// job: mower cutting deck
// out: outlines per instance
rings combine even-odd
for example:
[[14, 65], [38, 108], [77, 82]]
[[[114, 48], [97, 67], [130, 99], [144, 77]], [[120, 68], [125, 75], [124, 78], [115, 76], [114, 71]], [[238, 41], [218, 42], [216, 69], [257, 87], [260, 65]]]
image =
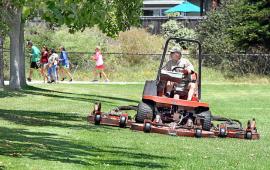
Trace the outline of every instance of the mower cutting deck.
[[[259, 139], [260, 137], [255, 126], [255, 120], [249, 121], [246, 129], [242, 129], [241, 124], [239, 124], [228, 122], [223, 122], [217, 126], [212, 126], [210, 131], [202, 130], [202, 126], [195, 126], [191, 124], [187, 124], [183, 126], [182, 125], [178, 125], [175, 123], [167, 124], [157, 123], [154, 119], [154, 121], [149, 120], [145, 120], [143, 124], [141, 123], [132, 123], [130, 129], [132, 130], [139, 131], [143, 131], [146, 133], [156, 133], [175, 136], [195, 137], [199, 138], [204, 137], [211, 138], [215, 137], [228, 138], [233, 138], [248, 139], [252, 140]], [[233, 123], [233, 127], [232, 126]]]
[[87, 118], [87, 119], [90, 123], [94, 123], [96, 125], [101, 125], [99, 124], [105, 125], [121, 127], [121, 128], [130, 127], [132, 122], [134, 122], [128, 114], [129, 113], [123, 111], [132, 110], [136, 110], [137, 107], [135, 106], [121, 106], [117, 107], [106, 113], [102, 112], [101, 111], [101, 103], [95, 103], [94, 108], [94, 109]]

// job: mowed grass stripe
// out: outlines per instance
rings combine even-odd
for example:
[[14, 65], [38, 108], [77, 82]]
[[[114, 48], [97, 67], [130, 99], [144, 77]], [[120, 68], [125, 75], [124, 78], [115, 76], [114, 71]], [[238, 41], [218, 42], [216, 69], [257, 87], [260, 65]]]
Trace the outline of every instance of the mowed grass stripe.
[[90, 125], [86, 121], [86, 117], [92, 108], [95, 101], [101, 101], [103, 110], [106, 111], [118, 105], [136, 105], [142, 95], [143, 85], [79, 85], [57, 84], [52, 86], [48, 85], [35, 85], [19, 92], [0, 92], [0, 168], [5, 169], [112, 169], [268, 169], [270, 156], [270, 124], [269, 107], [270, 87], [263, 85], [241, 85], [227, 84], [221, 85], [209, 84], [203, 85], [203, 101], [209, 102], [213, 113], [246, 121], [254, 117], [256, 118], [258, 129], [261, 134], [261, 139], [257, 141], [250, 141], [234, 139], [201, 139], [167, 136], [156, 134], [149, 134], [111, 127]]

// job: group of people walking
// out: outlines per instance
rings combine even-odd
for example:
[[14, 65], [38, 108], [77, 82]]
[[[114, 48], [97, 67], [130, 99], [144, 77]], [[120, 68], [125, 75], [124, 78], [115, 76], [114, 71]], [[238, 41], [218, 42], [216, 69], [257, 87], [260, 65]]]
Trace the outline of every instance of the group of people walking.
[[28, 42], [27, 44], [28, 48], [31, 48], [31, 60], [29, 76], [27, 79], [30, 83], [32, 80], [33, 69], [40, 69], [40, 72], [43, 78], [44, 82], [52, 83], [53, 82], [57, 82], [60, 78], [61, 76], [61, 81], [64, 81], [67, 76], [69, 77], [69, 81], [72, 81], [73, 79], [69, 69], [69, 63], [68, 54], [63, 46], [61, 47], [60, 48], [60, 54], [59, 56], [54, 48], [53, 48], [49, 50], [46, 46], [43, 46], [41, 51], [35, 46], [34, 46], [32, 42]]
[[[27, 47], [31, 49], [31, 59], [30, 70], [29, 75], [27, 79], [30, 83], [32, 81], [32, 77], [34, 69], [38, 70], [39, 69], [44, 81], [44, 82], [51, 83], [56, 82], [60, 80], [63, 81], [68, 77], [70, 82], [73, 81], [73, 77], [71, 73], [70, 72], [70, 64], [68, 54], [66, 50], [62, 45], [60, 48], [60, 54], [59, 56], [54, 48], [53, 48], [49, 50], [46, 46], [43, 46], [41, 51], [35, 46], [33, 44], [30, 40], [28, 43], [27, 41]], [[103, 57], [99, 46], [97, 46], [95, 50], [95, 54], [90, 58], [96, 62], [96, 66], [94, 70], [94, 77], [93, 82], [98, 81], [97, 79], [98, 75], [103, 76], [104, 76], [106, 82], [110, 81], [109, 80], [107, 76], [104, 72], [105, 67], [104, 66]]]

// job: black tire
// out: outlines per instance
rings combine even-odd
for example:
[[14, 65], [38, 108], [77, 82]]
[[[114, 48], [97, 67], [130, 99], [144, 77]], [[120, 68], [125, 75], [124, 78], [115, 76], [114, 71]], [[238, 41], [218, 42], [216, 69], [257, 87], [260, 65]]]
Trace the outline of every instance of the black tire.
[[200, 129], [195, 129], [195, 137], [197, 138], [201, 138], [202, 136], [202, 130]]
[[202, 129], [208, 131], [210, 131], [211, 127], [211, 112], [209, 111], [205, 111], [199, 114], [203, 115], [201, 116], [205, 116], [204, 117], [202, 124]]
[[219, 131], [219, 137], [222, 137], [223, 138], [227, 136], [226, 131], [226, 129], [224, 128], [220, 128]]
[[124, 128], [126, 127], [126, 117], [122, 116], [121, 115], [119, 122], [119, 127]]
[[145, 123], [144, 128], [144, 132], [146, 133], [150, 133], [151, 131], [151, 123]]
[[97, 114], [96, 116], [95, 114], [94, 122], [95, 120], [95, 125], [100, 125], [101, 119], [101, 115]]
[[246, 132], [245, 137], [247, 139], [251, 140], [252, 138], [252, 133], [250, 132]]
[[152, 81], [147, 80], [145, 83], [143, 94], [143, 96], [157, 96], [157, 82], [154, 80], [150, 80]]
[[154, 111], [153, 106], [152, 104], [144, 102], [140, 102], [138, 106], [137, 114], [136, 115], [135, 119], [137, 123], [143, 123], [145, 119], [153, 120], [154, 115], [152, 114], [154, 114], [153, 111]]

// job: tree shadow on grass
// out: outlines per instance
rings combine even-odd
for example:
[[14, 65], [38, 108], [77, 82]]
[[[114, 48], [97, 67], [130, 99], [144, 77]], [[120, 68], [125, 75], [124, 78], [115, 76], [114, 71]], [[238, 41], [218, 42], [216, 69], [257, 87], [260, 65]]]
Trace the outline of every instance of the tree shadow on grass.
[[[101, 95], [83, 94], [67, 92], [58, 91], [54, 90], [50, 90], [36, 87], [32, 86], [28, 86], [24, 89], [24, 93], [37, 94], [43, 95], [45, 91], [47, 94], [55, 93], [54, 94], [74, 95], [79, 96], [88, 97], [92, 98], [93, 97], [98, 98], [98, 101], [103, 102], [109, 102], [102, 99], [116, 100], [116, 101], [133, 102], [138, 103], [138, 100], [134, 100], [120, 97], [113, 97], [108, 94], [108, 96], [102, 95]], [[75, 98], [81, 99], [81, 97], [77, 97]], [[64, 98], [67, 96], [63, 96]]]
[[3, 90], [4, 89], [0, 89], [0, 98], [13, 97], [22, 97], [26, 95], [24, 94], [20, 91], [13, 91], [6, 88]]
[[55, 112], [35, 111], [14, 110], [8, 110], [0, 109], [0, 117], [4, 120], [18, 124], [29, 126], [36, 126], [40, 127], [45, 126], [50, 126], [66, 128], [77, 128], [90, 129], [95, 127], [91, 126], [86, 123], [82, 123], [87, 121], [85, 116], [79, 114], [73, 113], [59, 113]]
[[[68, 163], [77, 164], [85, 166], [92, 166], [108, 164], [116, 166], [124, 166], [128, 168], [135, 167], [139, 168], [143, 167], [160, 168], [162, 169], [170, 166], [163, 162], [167, 160], [175, 159], [172, 157], [168, 157], [145, 153], [140, 153], [140, 151], [134, 150], [129, 149], [131, 148], [120, 147], [122, 148], [103, 146], [105, 147], [98, 147], [90, 146], [90, 142], [86, 145], [84, 141], [82, 145], [79, 141], [73, 141], [61, 138], [57, 134], [44, 132], [32, 132], [25, 129], [13, 129], [4, 127], [0, 127], [0, 155], [12, 157], [27, 157], [35, 160], [58, 161], [64, 163]], [[163, 160], [162, 164], [158, 162], [153, 162], [154, 159], [158, 159]], [[109, 158], [113, 157], [113, 159]], [[127, 161], [123, 160], [126, 159]]]
[[[26, 90], [23, 90], [24, 95], [25, 94], [28, 94], [41, 96], [52, 97], [52, 98], [67, 99], [77, 101], [87, 102], [92, 103], [94, 103], [98, 100], [96, 99], [83, 96], [75, 96], [76, 93], [72, 95], [68, 94], [69, 95], [62, 95], [63, 93], [58, 94], [54, 91], [48, 92], [49, 91], [44, 92], [44, 91]], [[97, 99], [101, 102], [104, 103], [112, 104], [112, 102], [105, 100], [101, 99]], [[100, 96], [95, 96], [98, 97]]]
[[89, 102], [94, 103], [97, 101], [104, 103], [113, 104], [113, 102], [107, 100], [111, 100], [123, 102], [130, 102], [137, 103], [140, 101], [119, 97], [113, 97], [108, 94], [107, 96], [103, 95], [87, 94], [81, 94], [77, 93], [65, 92], [53, 90], [46, 89], [44, 88], [40, 88], [32, 86], [27, 86], [23, 89], [19, 91], [13, 91], [6, 89], [4, 91], [0, 91], [0, 98], [11, 97], [23, 97], [27, 95], [27, 94], [44, 96], [49, 97], [55, 98], [59, 98], [63, 99], [64, 98], [72, 100], [77, 101]]

